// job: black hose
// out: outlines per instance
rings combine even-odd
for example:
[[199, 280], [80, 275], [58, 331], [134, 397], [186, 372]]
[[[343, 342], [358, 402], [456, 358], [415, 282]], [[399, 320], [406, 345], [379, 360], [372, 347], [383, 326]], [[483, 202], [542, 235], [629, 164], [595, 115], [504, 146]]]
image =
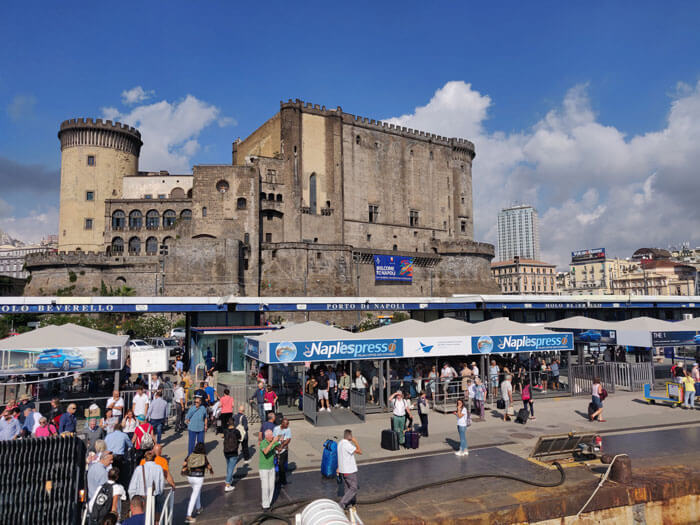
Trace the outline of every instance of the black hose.
[[[472, 474], [459, 476], [413, 487], [387, 495], [372, 499], [358, 500], [357, 505], [372, 505], [385, 502], [392, 499], [417, 491], [472, 479], [487, 478], [494, 478], [507, 479], [538, 487], [547, 488], [553, 488], [561, 485], [565, 482], [566, 476], [565, 472], [560, 463], [555, 461], [553, 464], [558, 470], [560, 475], [560, 479], [554, 482], [540, 482], [507, 474]], [[288, 507], [293, 507], [283, 512], [288, 516], [294, 514], [298, 508], [305, 506], [315, 500], [310, 499], [292, 501], [275, 507], [275, 511]], [[264, 513], [255, 517], [250, 523], [256, 525], [262, 523], [268, 519], [272, 518], [291, 523], [291, 519], [268, 513]]]

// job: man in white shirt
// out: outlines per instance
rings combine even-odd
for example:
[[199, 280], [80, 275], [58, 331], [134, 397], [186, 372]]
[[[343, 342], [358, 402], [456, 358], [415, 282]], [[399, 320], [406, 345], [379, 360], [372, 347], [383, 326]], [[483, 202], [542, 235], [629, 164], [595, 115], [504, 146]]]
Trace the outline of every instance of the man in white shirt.
[[173, 403], [175, 404], [176, 412], [176, 417], [175, 430], [179, 432], [185, 428], [184, 422], [185, 398], [185, 390], [184, 392], [185, 382], [181, 381], [178, 386], [174, 389], [173, 394]]
[[474, 378], [479, 377], [479, 369], [476, 364], [476, 362], [472, 362], [471, 364], [472, 368], [472, 373]]
[[149, 397], [144, 391], [143, 387], [138, 387], [138, 393], [134, 396], [132, 409], [135, 417], [143, 421], [145, 420], [148, 409], [149, 401]]
[[120, 422], [123, 414], [125, 404], [123, 398], [121, 398], [118, 390], [114, 390], [112, 397], [108, 399], [106, 405], [106, 409], [112, 409], [112, 415], [117, 418]]
[[[163, 468], [154, 462], [155, 453], [152, 449], [145, 453], [145, 463], [135, 468], [128, 487], [128, 492], [130, 499], [137, 495], [146, 497], [146, 487], [154, 487], [154, 496], [156, 496], [156, 512], [159, 513], [162, 507], [162, 496], [165, 482], [165, 478]], [[146, 485], [144, 487], [144, 472], [145, 474], [145, 481]]]
[[505, 403], [505, 409], [503, 418], [505, 422], [510, 420], [509, 412], [513, 402], [512, 395], [513, 390], [511, 381], [512, 377], [509, 375], [507, 375], [504, 380], [501, 384], [501, 392], [502, 398]]
[[410, 410], [410, 403], [403, 399], [403, 391], [399, 390], [389, 397], [389, 401], [392, 405], [392, 428], [398, 435], [399, 445], [405, 445], [405, 433], [404, 433], [406, 422], [406, 416], [411, 417]]
[[151, 381], [150, 390], [149, 394], [152, 399], [155, 394], [155, 393], [161, 386], [161, 382], [156, 373], [151, 375]]
[[351, 519], [356, 511], [355, 508], [356, 497], [358, 490], [358, 479], [357, 474], [358, 470], [354, 455], [363, 453], [356, 439], [352, 436], [352, 432], [349, 428], [344, 431], [344, 438], [339, 442], [338, 449], [338, 473], [342, 476], [344, 484], [344, 495], [340, 502], [341, 506], [346, 509], [350, 506]]
[[448, 390], [452, 392], [453, 385], [450, 385], [451, 380], [457, 375], [454, 369], [447, 363], [445, 363], [441, 371], [440, 379], [443, 381], [444, 394], [448, 392]]

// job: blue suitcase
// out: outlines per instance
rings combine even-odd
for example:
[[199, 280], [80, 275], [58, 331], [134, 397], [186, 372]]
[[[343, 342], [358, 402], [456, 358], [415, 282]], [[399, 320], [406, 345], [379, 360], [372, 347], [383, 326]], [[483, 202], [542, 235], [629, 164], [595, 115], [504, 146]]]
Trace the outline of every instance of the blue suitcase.
[[324, 441], [321, 468], [321, 473], [323, 477], [330, 478], [335, 477], [338, 466], [337, 443], [331, 439]]

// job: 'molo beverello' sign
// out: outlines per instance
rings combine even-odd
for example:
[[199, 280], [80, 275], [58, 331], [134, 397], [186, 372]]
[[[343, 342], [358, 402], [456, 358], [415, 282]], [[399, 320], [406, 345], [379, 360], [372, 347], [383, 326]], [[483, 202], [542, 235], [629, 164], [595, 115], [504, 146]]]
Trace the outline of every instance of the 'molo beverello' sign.
[[413, 270], [413, 258], [390, 255], [374, 255], [375, 277], [376, 281], [412, 282]]

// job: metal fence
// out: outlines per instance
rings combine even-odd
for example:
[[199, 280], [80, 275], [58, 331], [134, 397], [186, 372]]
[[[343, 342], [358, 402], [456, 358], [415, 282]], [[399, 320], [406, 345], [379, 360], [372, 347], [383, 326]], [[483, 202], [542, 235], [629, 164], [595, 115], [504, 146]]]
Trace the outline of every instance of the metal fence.
[[80, 492], [85, 486], [84, 478], [85, 468], [85, 446], [82, 440], [74, 436], [57, 437], [0, 441], [0, 522], [21, 525], [25, 524], [60, 525], [79, 524], [81, 516]]
[[305, 417], [315, 426], [317, 422], [317, 405], [316, 396], [312, 395], [313, 394], [304, 393], [303, 398], [303, 412]]
[[615, 382], [614, 378], [613, 367], [607, 366], [611, 363], [598, 363], [600, 364], [572, 365], [569, 368], [569, 380], [571, 395], [576, 396], [590, 396], [592, 392], [593, 379], [597, 377], [600, 378], [602, 386], [611, 394], [615, 392]]
[[352, 412], [356, 415], [363, 421], [365, 421], [366, 405], [366, 393], [364, 389], [360, 390], [353, 388], [349, 391], [350, 404], [350, 408]]

